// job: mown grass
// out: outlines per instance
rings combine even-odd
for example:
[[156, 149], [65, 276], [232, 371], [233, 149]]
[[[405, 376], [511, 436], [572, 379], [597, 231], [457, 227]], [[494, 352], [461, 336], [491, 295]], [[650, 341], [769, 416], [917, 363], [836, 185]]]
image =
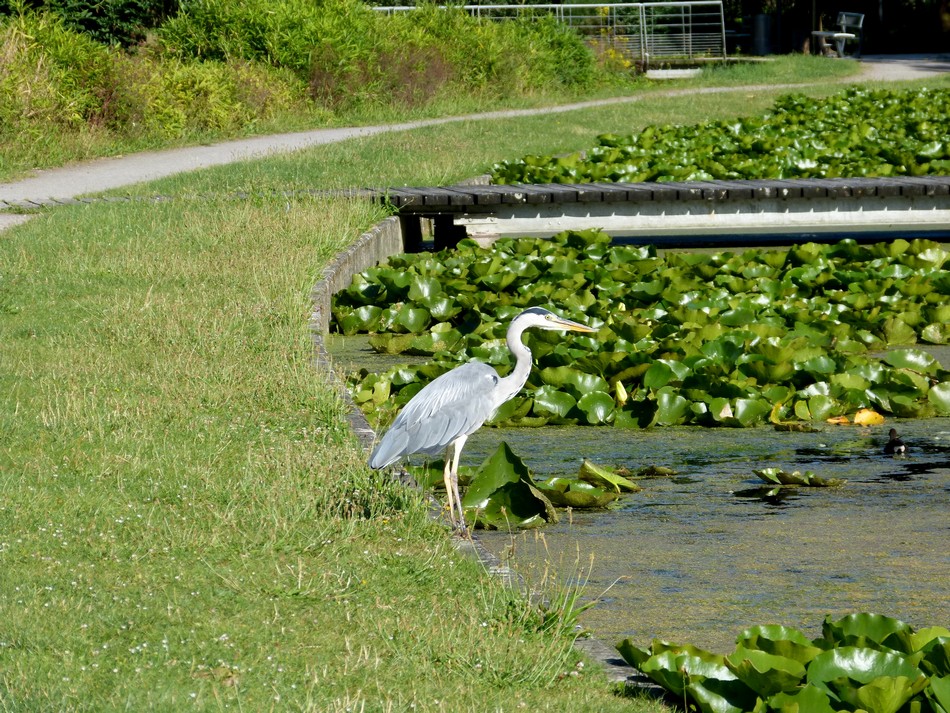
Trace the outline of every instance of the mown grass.
[[264, 195], [242, 202], [224, 195], [233, 188], [272, 189], [438, 182], [471, 176], [493, 160], [530, 151], [560, 152], [588, 144], [592, 134], [649, 122], [692, 121], [696, 116], [747, 113], [770, 101], [770, 93], [666, 99], [548, 117], [459, 124], [356, 141], [161, 182], [142, 190], [208, 196], [162, 203], [102, 203], [58, 209], [0, 236], [0, 493], [0, 708], [15, 711], [106, 710], [505, 710], [650, 711], [661, 705], [621, 698], [595, 674], [578, 672], [568, 638], [547, 632], [537, 609], [453, 550], [440, 527], [429, 522], [421, 497], [370, 471], [346, 426], [341, 398], [311, 367], [308, 291], [332, 255], [383, 214], [364, 203]]
[[244, 201], [209, 199], [163, 205], [103, 204], [60, 210], [4, 235], [0, 245], [0, 338], [4, 343], [0, 391], [0, 669], [0, 709], [17, 711], [238, 709], [253, 710], [515, 710], [519, 704], [552, 711], [568, 700], [579, 710], [618, 710], [624, 702], [604, 686], [569, 675], [577, 661], [568, 638], [543, 632], [543, 619], [533, 607], [455, 552], [441, 529], [429, 521], [421, 497], [368, 470], [345, 425], [345, 411], [337, 393], [314, 372], [307, 324], [309, 287], [330, 257], [382, 213], [363, 203], [275, 199]]

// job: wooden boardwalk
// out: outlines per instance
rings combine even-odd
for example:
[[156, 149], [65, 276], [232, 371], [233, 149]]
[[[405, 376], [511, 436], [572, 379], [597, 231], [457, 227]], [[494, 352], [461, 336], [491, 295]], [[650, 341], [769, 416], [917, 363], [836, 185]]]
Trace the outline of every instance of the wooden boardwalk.
[[950, 176], [917, 177], [709, 181], [649, 183], [601, 183], [521, 185], [460, 185], [448, 187], [405, 187], [351, 192], [394, 207], [403, 220], [409, 249], [417, 229], [412, 222], [418, 218], [431, 219], [437, 247], [453, 245], [462, 237], [495, 237], [503, 235], [544, 235], [568, 228], [599, 227], [612, 234], [634, 236], [704, 235], [741, 234], [881, 233], [932, 234], [943, 240], [950, 234]]

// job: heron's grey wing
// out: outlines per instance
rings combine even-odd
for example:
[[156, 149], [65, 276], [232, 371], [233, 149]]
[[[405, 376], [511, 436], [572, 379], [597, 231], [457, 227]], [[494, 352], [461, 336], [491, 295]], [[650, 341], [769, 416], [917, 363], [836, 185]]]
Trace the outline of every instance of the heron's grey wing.
[[498, 404], [493, 395], [500, 378], [493, 368], [483, 363], [471, 362], [456, 368], [436, 378], [416, 394], [403, 409], [372, 453], [369, 462], [370, 467], [378, 469], [387, 466], [404, 456], [415, 453], [438, 454], [459, 436], [473, 433], [491, 416]]

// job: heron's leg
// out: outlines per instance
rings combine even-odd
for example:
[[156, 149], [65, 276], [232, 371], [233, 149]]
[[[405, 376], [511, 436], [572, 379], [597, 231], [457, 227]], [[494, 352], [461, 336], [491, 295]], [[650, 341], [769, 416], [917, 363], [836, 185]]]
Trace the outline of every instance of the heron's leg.
[[467, 534], [467, 526], [458, 486], [458, 470], [461, 452], [468, 436], [460, 436], [447, 448], [445, 480], [447, 490], [450, 494], [448, 498], [451, 519], [453, 523], [463, 534]]
[[453, 447], [450, 443], [446, 451], [444, 473], [443, 477], [447, 496], [447, 504], [450, 523], [454, 526], [456, 525], [455, 518], [455, 502], [456, 488], [453, 487], [452, 470], [452, 463]]

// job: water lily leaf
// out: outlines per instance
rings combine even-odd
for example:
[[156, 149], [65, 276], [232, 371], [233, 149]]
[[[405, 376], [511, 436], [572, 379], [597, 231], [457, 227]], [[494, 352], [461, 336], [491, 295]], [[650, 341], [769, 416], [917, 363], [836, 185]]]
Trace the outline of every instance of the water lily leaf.
[[874, 649], [848, 646], [843, 646], [821, 653], [812, 660], [807, 669], [806, 680], [839, 699], [845, 692], [845, 686], [855, 689], [883, 676], [895, 678], [904, 677], [914, 683], [923, 675], [918, 667], [899, 654], [882, 652]]
[[658, 389], [666, 386], [673, 377], [674, 373], [670, 365], [662, 361], [655, 361], [644, 374], [643, 381], [645, 387], [653, 389]]
[[752, 710], [756, 700], [755, 694], [741, 681], [725, 681], [712, 677], [699, 680], [692, 679], [686, 688], [687, 692], [703, 713], [742, 713]]
[[690, 402], [682, 396], [671, 391], [663, 391], [658, 394], [656, 403], [657, 409], [654, 419], [654, 423], [666, 426], [679, 424], [683, 422], [689, 412]]
[[838, 373], [831, 375], [830, 380], [833, 385], [839, 386], [844, 389], [860, 391], [863, 391], [870, 387], [870, 381], [858, 374], [850, 372]]
[[412, 333], [418, 333], [424, 330], [430, 322], [430, 316], [427, 310], [420, 308], [414, 308], [406, 305], [397, 313], [394, 326], [398, 325], [404, 328], [405, 331]]
[[379, 322], [382, 311], [382, 308], [374, 305], [364, 305], [354, 309], [341, 318], [337, 317], [337, 322], [343, 334], [350, 336], [362, 332], [371, 332], [375, 330]]
[[584, 415], [588, 424], [594, 425], [608, 422], [615, 408], [614, 399], [608, 394], [602, 391], [594, 391], [585, 394], [578, 400], [577, 407]]
[[451, 350], [461, 341], [463, 335], [456, 329], [440, 329], [440, 325], [436, 325], [427, 333], [415, 336], [409, 341], [408, 346], [404, 351], [411, 355], [430, 355]]
[[796, 471], [789, 472], [777, 467], [772, 467], [753, 471], [763, 481], [780, 485], [788, 485], [812, 487], [836, 487], [842, 485], [845, 481], [841, 479], [828, 479], [820, 478], [810, 471], [803, 473]]
[[[937, 640], [944, 639], [950, 644], [950, 630], [944, 627], [939, 626], [935, 626], [918, 630], [910, 635], [910, 651], [915, 652], [921, 650], [928, 649], [936, 644], [941, 643]], [[945, 673], [950, 674], [950, 666]]]
[[819, 394], [812, 397], [808, 400], [808, 411], [811, 415], [811, 419], [818, 420], [824, 420], [831, 416], [834, 410], [838, 408], [836, 400], [828, 396]]
[[904, 321], [896, 317], [885, 319], [883, 326], [885, 340], [889, 344], [893, 345], [914, 344], [917, 340], [917, 336], [915, 330]]
[[744, 630], [737, 639], [737, 646], [749, 649], [755, 649], [794, 660], [804, 665], [810, 661], [823, 650], [814, 645], [812, 641], [796, 629], [777, 625], [759, 625]]
[[[944, 710], [940, 713], [950, 712], [950, 675], [946, 676], [940, 677], [933, 676], [930, 680], [930, 687], [925, 691], [932, 704], [937, 704]], [[936, 706], [934, 706], [936, 713]]]
[[763, 699], [782, 691], [792, 691], [799, 685], [805, 675], [805, 666], [797, 660], [756, 650], [747, 649], [740, 646], [725, 659], [727, 667], [747, 686]]
[[639, 667], [642, 672], [675, 695], [682, 697], [689, 681], [710, 678], [726, 681], [734, 681], [739, 679], [725, 666], [724, 657], [692, 648], [689, 652], [679, 649], [669, 649], [653, 655]]
[[822, 375], [830, 375], [835, 373], [837, 369], [837, 365], [834, 359], [827, 355], [823, 354], [801, 362], [799, 366], [802, 371]]
[[935, 675], [946, 676], [950, 677], [950, 636], [939, 636], [926, 644], [921, 650], [924, 654], [924, 658], [921, 665]]
[[578, 477], [582, 480], [599, 487], [614, 491], [618, 493], [623, 492], [638, 492], [643, 488], [624, 477], [610, 471], [605, 468], [596, 465], [586, 458], [580, 468]]
[[556, 477], [548, 479], [534, 484], [555, 506], [577, 508], [602, 508], [619, 497], [619, 491], [613, 490], [607, 490], [582, 481], [560, 477]]
[[808, 421], [812, 420], [812, 416], [808, 406], [808, 402], [805, 400], [797, 400], [794, 405], [794, 411], [797, 418], [804, 421]]
[[632, 666], [639, 669], [641, 665], [647, 661], [652, 655], [650, 650], [636, 646], [631, 639], [627, 638], [616, 645], [616, 649], [618, 650], [625, 661]]
[[921, 338], [925, 341], [934, 344], [947, 344], [950, 339], [950, 327], [944, 323], [932, 323], [921, 329]]
[[413, 273], [410, 278], [409, 285], [408, 296], [410, 300], [416, 301], [428, 299], [442, 292], [442, 287], [440, 281], [434, 277], [427, 277]]
[[368, 279], [365, 275], [357, 274], [353, 278], [350, 284], [345, 291], [346, 298], [348, 299], [350, 304], [357, 304], [368, 305], [377, 304], [381, 299], [386, 289], [382, 285], [375, 281]]
[[412, 274], [404, 270], [386, 267], [378, 270], [375, 274], [378, 281], [384, 286], [387, 297], [390, 301], [398, 301], [404, 299], [407, 295], [410, 282], [411, 282]]
[[488, 422], [494, 425], [501, 424], [509, 421], [521, 424], [531, 411], [533, 404], [533, 399], [516, 396], [507, 402], [501, 405], [492, 416]]
[[541, 370], [540, 377], [544, 383], [561, 388], [568, 387], [579, 397], [595, 391], [609, 392], [609, 384], [600, 376], [588, 374], [568, 366], [550, 367]]
[[550, 502], [534, 485], [527, 467], [506, 442], [502, 442], [493, 454], [486, 459], [475, 474], [462, 499], [462, 504], [468, 518], [477, 526], [495, 529], [511, 527], [528, 528], [539, 526], [545, 522], [557, 522], [557, 514]]
[[919, 349], [897, 349], [886, 353], [883, 360], [887, 363], [898, 368], [913, 370], [925, 374], [934, 374], [940, 367], [939, 363], [931, 354]]
[[896, 713], [908, 701], [927, 686], [930, 681], [923, 675], [913, 679], [905, 676], [883, 676], [876, 678], [864, 685], [856, 688], [837, 681], [831, 684], [838, 693], [841, 700], [869, 713]]
[[769, 710], [808, 713], [836, 713], [836, 709], [832, 707], [828, 693], [813, 685], [807, 685], [794, 693], [781, 692], [768, 699]]
[[443, 322], [451, 319], [457, 315], [462, 311], [462, 305], [457, 302], [456, 299], [440, 294], [439, 294], [420, 300], [420, 304], [426, 308], [430, 313], [433, 319]]
[[537, 415], [542, 416], [565, 418], [576, 405], [577, 401], [573, 396], [550, 385], [544, 385], [533, 391], [534, 405], [534, 411]]
[[752, 399], [740, 398], [735, 400], [735, 407], [734, 411], [735, 419], [744, 427], [749, 427], [764, 420], [765, 416], [771, 412], [771, 407], [770, 403], [762, 399]]
[[825, 619], [822, 626], [822, 634], [825, 641], [836, 646], [869, 646], [878, 648], [896, 635], [901, 635], [906, 642], [899, 649], [904, 653], [912, 653], [913, 649], [910, 640], [912, 629], [909, 625], [898, 619], [877, 614], [865, 613], [855, 613], [833, 621], [830, 616]]

